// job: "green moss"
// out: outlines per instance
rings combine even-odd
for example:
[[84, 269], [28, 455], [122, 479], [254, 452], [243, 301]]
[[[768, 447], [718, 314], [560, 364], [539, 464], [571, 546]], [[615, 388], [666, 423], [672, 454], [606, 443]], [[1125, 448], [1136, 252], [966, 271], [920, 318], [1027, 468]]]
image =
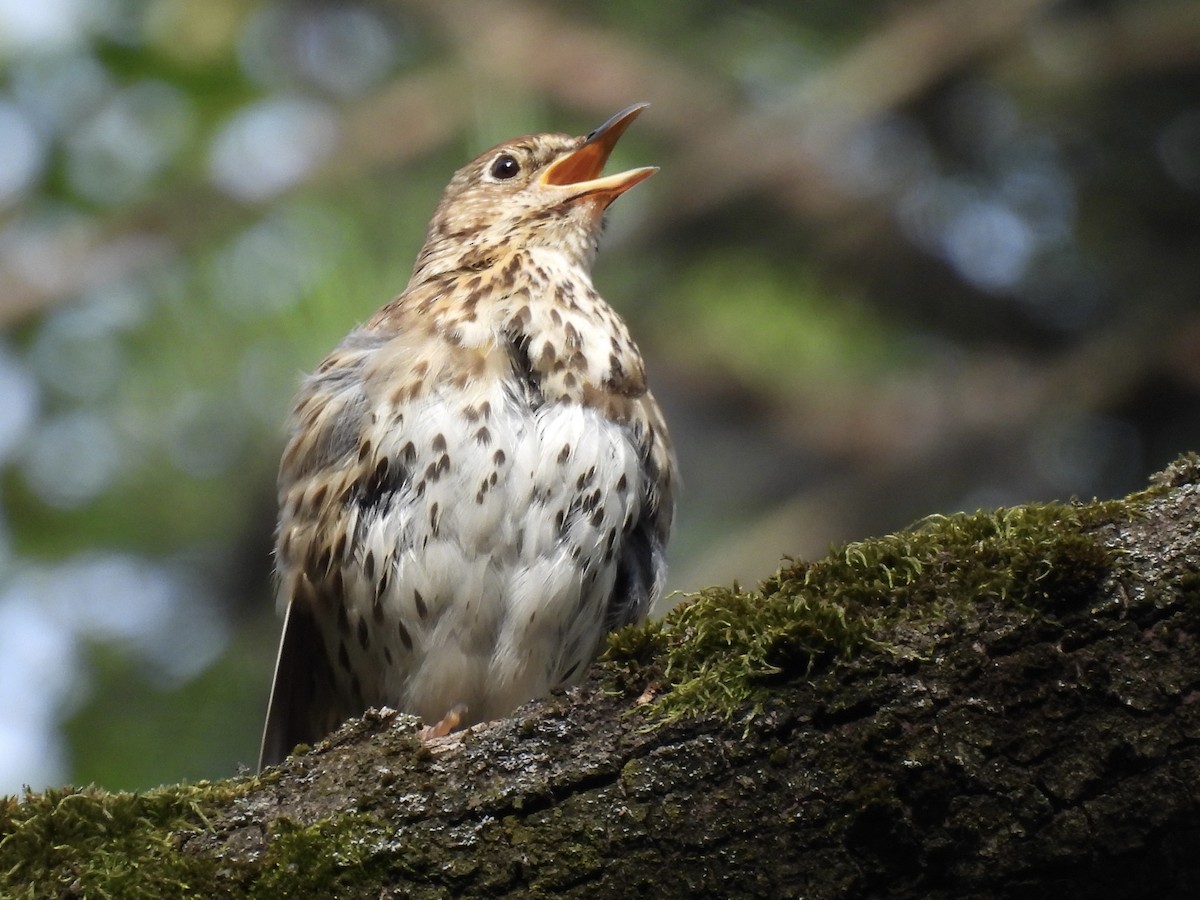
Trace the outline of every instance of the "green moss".
[[404, 852], [393, 848], [387, 857], [387, 829], [376, 818], [363, 813], [351, 812], [302, 827], [287, 819], [276, 819], [271, 824], [266, 853], [258, 866], [259, 876], [253, 886], [252, 896], [269, 897], [337, 897], [354, 884], [362, 883], [373, 866], [404, 866]]
[[1126, 501], [1085, 505], [1039, 504], [979, 513], [931, 517], [904, 531], [879, 538], [846, 544], [818, 562], [790, 562], [753, 591], [714, 587], [695, 594], [661, 620], [624, 630], [613, 637], [607, 656], [622, 671], [643, 676], [657, 653], [666, 659], [658, 664], [666, 690], [651, 710], [664, 717], [716, 712], [727, 716], [762, 703], [771, 683], [810, 676], [862, 653], [896, 654], [899, 629], [958, 616], [981, 604], [1003, 603], [1043, 616], [1089, 600], [1114, 560], [1092, 534], [1100, 525], [1134, 514], [1150, 491]]
[[1200, 453], [1192, 451], [1184, 454], [1175, 460], [1161, 472], [1156, 474], [1151, 480], [1155, 485], [1166, 488], [1173, 487], [1180, 487], [1191, 484], [1200, 484]]
[[177, 841], [179, 833], [205, 827], [205, 810], [227, 801], [236, 791], [227, 785], [199, 784], [143, 793], [106, 793], [94, 788], [52, 790], [19, 798], [8, 797], [0, 801], [0, 895], [15, 897], [74, 896], [102, 898], [127, 898], [177, 896], [187, 894], [196, 884], [209, 884], [213, 862], [179, 853]]
[[411, 859], [388, 845], [388, 830], [371, 815], [355, 811], [301, 827], [285, 817], [271, 822], [264, 852], [251, 863], [223, 861], [180, 851], [186, 834], [209, 827], [205, 811], [227, 806], [233, 797], [255, 781], [164, 788], [143, 794], [107, 793], [94, 788], [53, 790], [20, 798], [5, 798], [0, 806], [0, 896], [19, 898], [74, 896], [93, 898], [152, 898], [182, 896], [209, 896], [241, 886], [253, 897], [341, 896], [377, 866], [427, 872], [434, 864], [423, 851]]

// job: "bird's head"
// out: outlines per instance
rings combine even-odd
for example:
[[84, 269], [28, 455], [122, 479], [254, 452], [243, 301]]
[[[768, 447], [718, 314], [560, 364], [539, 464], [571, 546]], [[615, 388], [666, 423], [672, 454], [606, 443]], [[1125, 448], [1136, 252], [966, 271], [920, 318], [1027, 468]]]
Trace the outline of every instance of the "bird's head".
[[623, 110], [585, 137], [546, 133], [515, 138], [490, 149], [459, 170], [448, 185], [431, 222], [426, 241], [416, 264], [414, 278], [454, 269], [486, 266], [518, 248], [546, 247], [559, 249], [575, 262], [587, 267], [593, 259], [607, 207], [621, 194], [657, 171], [657, 167], [641, 167], [602, 177], [601, 172], [619, 137], [648, 104], [640, 103]]

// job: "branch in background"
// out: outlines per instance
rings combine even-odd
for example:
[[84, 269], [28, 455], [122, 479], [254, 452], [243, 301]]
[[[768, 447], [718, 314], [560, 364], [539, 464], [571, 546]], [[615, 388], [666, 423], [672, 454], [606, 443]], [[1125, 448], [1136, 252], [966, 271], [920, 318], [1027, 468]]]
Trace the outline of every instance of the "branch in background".
[[[1048, 0], [993, 5], [979, 0], [948, 0], [909, 7], [865, 38], [805, 84], [783, 106], [746, 111], [734, 86], [696, 68], [664, 58], [659, 48], [644, 45], [615, 30], [585, 25], [543, 7], [519, 3], [443, 3], [409, 0], [405, 4], [439, 25], [455, 46], [452, 63], [404, 77], [382, 93], [346, 110], [344, 144], [334, 160], [309, 183], [332, 185], [429, 154], [463, 130], [473, 117], [471, 86], [498, 78], [516, 90], [547, 96], [596, 117], [621, 106], [634, 96], [657, 100], [655, 115], [646, 121], [679, 150], [660, 180], [671, 185], [666, 200], [644, 227], [651, 232], [720, 205], [738, 194], [764, 190], [782, 199], [801, 219], [827, 215], [852, 201], [832, 191], [820, 163], [859, 122], [911, 100], [973, 58], [990, 54], [1028, 60], [1024, 34]], [[202, 237], [252, 217], [258, 210], [226, 198], [202, 181], [175, 186], [164, 200], [99, 220], [83, 236], [67, 235], [44, 246], [62, 262], [54, 280], [30, 279], [9, 265], [0, 270], [0, 329], [30, 317], [91, 286], [131, 276], [160, 258], [154, 253], [129, 253], [121, 248], [145, 245], [145, 234], [168, 237], [185, 254]], [[1200, 46], [1178, 36], [1191, 34], [1179, 2], [1087, 19], [1055, 17], [1037, 26], [1039, 57], [1061, 55], [1059, 44], [1077, 48], [1086, 32], [1086, 46], [1122, 47], [1132, 20], [1141, 39], [1122, 57], [1125, 66], [1158, 66], [1165, 57], [1153, 51], [1161, 40], [1185, 49]]]

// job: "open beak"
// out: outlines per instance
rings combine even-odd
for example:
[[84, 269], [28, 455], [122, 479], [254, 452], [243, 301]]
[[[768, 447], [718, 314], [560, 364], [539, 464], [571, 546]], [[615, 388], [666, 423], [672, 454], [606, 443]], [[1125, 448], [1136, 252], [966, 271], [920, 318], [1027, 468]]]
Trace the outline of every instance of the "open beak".
[[627, 190], [658, 171], [658, 167], [642, 167], [603, 177], [599, 176], [612, 150], [621, 136], [633, 121], [649, 103], [638, 103], [618, 113], [587, 136], [578, 148], [552, 163], [539, 178], [543, 185], [571, 187], [572, 200], [588, 197], [602, 198], [605, 206]]

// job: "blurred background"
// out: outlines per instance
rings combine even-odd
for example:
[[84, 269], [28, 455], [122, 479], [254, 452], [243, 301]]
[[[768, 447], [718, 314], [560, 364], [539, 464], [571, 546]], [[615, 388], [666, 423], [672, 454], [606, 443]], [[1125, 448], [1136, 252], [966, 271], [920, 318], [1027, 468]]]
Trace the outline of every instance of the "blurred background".
[[495, 141], [534, 130], [588, 131], [630, 102], [653, 103], [622, 141], [609, 170], [656, 163], [662, 172], [616, 203], [594, 279], [630, 322], [671, 425], [685, 476], [670, 586], [683, 590], [768, 576], [783, 555], [822, 556], [831, 543], [895, 530], [924, 515], [1033, 501], [1124, 494], [1182, 451], [1200, 449], [1200, 12], [1196, 0], [949, 0], [606, 3], [602, 10], [568, 2], [277, 2], [256, 0], [0, 0], [0, 793], [70, 781], [123, 789], [229, 774], [254, 763], [279, 626], [271, 598], [270, 549], [283, 421], [298, 379], [355, 324], [403, 287], [437, 197], [454, 169]]

